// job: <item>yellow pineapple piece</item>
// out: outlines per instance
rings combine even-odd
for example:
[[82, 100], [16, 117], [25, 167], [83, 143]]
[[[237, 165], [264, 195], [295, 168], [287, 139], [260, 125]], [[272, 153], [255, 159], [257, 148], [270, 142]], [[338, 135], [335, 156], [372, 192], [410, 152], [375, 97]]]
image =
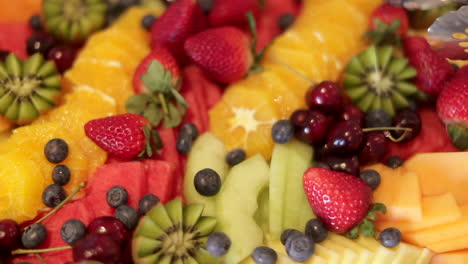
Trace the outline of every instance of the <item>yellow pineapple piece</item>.
[[374, 258], [372, 262], [372, 264], [391, 264], [394, 257], [395, 257], [396, 253], [393, 251], [387, 248], [382, 246], [376, 239], [372, 237], [367, 237], [361, 236], [353, 241], [357, 243], [361, 246], [374, 253]]
[[349, 249], [345, 247], [333, 242], [330, 240], [326, 240], [322, 242], [321, 241], [321, 245], [332, 251], [337, 252], [340, 256], [340, 263], [356, 263], [358, 257], [356, 253]]
[[431, 260], [434, 254], [428, 249], [426, 248], [424, 248], [421, 253], [416, 262], [416, 264], [425, 264], [430, 263]]
[[315, 250], [314, 255], [320, 256], [322, 258], [326, 260], [326, 263], [331, 264], [341, 264], [340, 259], [341, 261], [341, 257], [338, 252], [336, 252], [325, 247], [320, 244], [315, 244]]
[[340, 235], [333, 233], [329, 233], [327, 239], [332, 242], [343, 247], [353, 251], [357, 254], [357, 257], [354, 263], [355, 264], [371, 264], [374, 257], [374, 253], [370, 251], [366, 248], [356, 243], [352, 240]]
[[24, 156], [22, 151], [13, 151], [0, 156], [0, 216], [1, 219], [11, 219], [20, 222], [31, 219], [35, 217], [39, 208], [43, 207], [41, 198], [42, 192], [45, 187], [45, 178], [40, 175], [40, 169], [38, 164], [34, 161]]
[[225, 93], [221, 101], [213, 108], [209, 111], [211, 132], [223, 141], [228, 149], [243, 148], [249, 156], [259, 153], [263, 155], [266, 160], [270, 159], [273, 147], [273, 141], [271, 137], [271, 128], [273, 123], [279, 119], [275, 108], [270, 99], [270, 95], [266, 92], [259, 89], [250, 89], [240, 86], [231, 86]]

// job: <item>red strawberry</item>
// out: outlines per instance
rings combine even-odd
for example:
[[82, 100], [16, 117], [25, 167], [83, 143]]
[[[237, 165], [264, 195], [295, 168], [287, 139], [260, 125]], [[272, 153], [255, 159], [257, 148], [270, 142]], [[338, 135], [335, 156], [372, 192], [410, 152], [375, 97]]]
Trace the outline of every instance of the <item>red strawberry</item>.
[[215, 0], [210, 12], [209, 17], [209, 21], [211, 26], [219, 26], [230, 25], [243, 26], [248, 24], [247, 21], [246, 15], [249, 11], [253, 13], [256, 18], [260, 12], [260, 0], [244, 0], [240, 1], [236, 0]]
[[456, 71], [454, 77], [452, 78], [461, 78], [468, 79], [468, 65], [466, 65], [462, 67]]
[[451, 138], [454, 145], [461, 150], [468, 149], [468, 77], [461, 75], [458, 77], [454, 78], [448, 82], [446, 84], [439, 95], [437, 102], [437, 111], [439, 116], [445, 124], [449, 135]]
[[183, 49], [184, 42], [187, 37], [204, 29], [207, 24], [206, 18], [201, 8], [196, 0], [177, 0], [165, 11], [163, 15], [154, 22], [151, 29], [151, 41], [152, 47], [154, 47], [161, 44], [168, 48], [172, 53], [180, 62], [184, 62], [185, 60]]
[[441, 91], [443, 84], [453, 73], [453, 68], [447, 60], [437, 54], [430, 46], [426, 39], [422, 37], [406, 37], [404, 40], [404, 50], [406, 55], [409, 60], [409, 64], [417, 70], [417, 75], [414, 81], [420, 90], [430, 95], [437, 95]]
[[388, 3], [384, 3], [376, 9], [374, 11], [371, 16], [370, 29], [374, 30], [378, 28], [378, 24], [377, 19], [389, 26], [397, 20], [399, 21], [399, 26], [396, 32], [401, 35], [405, 35], [407, 33], [409, 26], [409, 19], [405, 9], [393, 5]]
[[174, 85], [180, 81], [181, 75], [179, 67], [176, 60], [172, 55], [169, 50], [160, 45], [155, 46], [152, 51], [152, 52], [145, 57], [135, 71], [133, 82], [133, 88], [136, 93], [146, 93], [150, 91], [144, 84], [141, 78], [143, 75], [147, 73], [149, 66], [153, 60], [156, 60], [163, 65], [166, 71], [170, 71], [172, 75], [172, 81]]
[[192, 36], [187, 39], [184, 46], [187, 55], [207, 73], [214, 79], [222, 83], [231, 83], [239, 80], [245, 76], [254, 63], [254, 57], [252, 53], [251, 45], [249, 36], [242, 31], [232, 26], [226, 26], [206, 30]]
[[361, 179], [351, 175], [322, 168], [317, 168], [313, 167], [306, 171], [303, 178], [303, 185], [310, 204], [314, 212], [330, 231], [341, 233], [346, 233], [359, 224], [366, 216], [370, 208], [372, 199], [372, 189]]
[[106, 117], [98, 119], [92, 120], [86, 123], [84, 127], [86, 135], [91, 139], [99, 146], [111, 155], [124, 160], [131, 160], [137, 157], [140, 153], [152, 151], [147, 151], [147, 143], [149, 140], [145, 133], [143, 128], [147, 126], [148, 121], [140, 115], [127, 113], [115, 116]]

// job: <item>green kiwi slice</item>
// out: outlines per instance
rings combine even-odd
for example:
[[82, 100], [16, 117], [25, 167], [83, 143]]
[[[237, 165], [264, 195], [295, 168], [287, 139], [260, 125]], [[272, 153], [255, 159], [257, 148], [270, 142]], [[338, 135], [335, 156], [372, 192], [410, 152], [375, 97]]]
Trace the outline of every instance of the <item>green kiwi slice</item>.
[[34, 54], [27, 59], [23, 61], [11, 52], [6, 58], [4, 63], [0, 63], [0, 114], [18, 124], [26, 124], [37, 118], [42, 112], [55, 106], [56, 97], [61, 91], [60, 75], [57, 70], [53, 61], [46, 61], [40, 53]]
[[152, 208], [146, 215], [141, 218], [132, 238], [132, 256], [135, 263], [140, 264], [181, 264], [185, 263], [194, 264], [198, 263], [205, 264], [218, 263], [219, 259], [214, 257], [208, 253], [204, 247], [208, 236], [213, 232], [217, 223], [216, 218], [206, 216], [202, 216], [204, 206], [201, 204], [192, 204], [184, 206], [181, 199], [176, 199], [164, 205], [160, 202]]
[[375, 46], [371, 46], [351, 59], [344, 72], [344, 78], [343, 85], [346, 93], [351, 99], [362, 111], [366, 112], [373, 109], [382, 109], [393, 116], [397, 110], [408, 107], [409, 103], [408, 99], [418, 94], [418, 88], [412, 83], [412, 79], [417, 74], [416, 70], [409, 65], [407, 59], [395, 56], [393, 48], [389, 46], [385, 46], [379, 47]]
[[45, 23], [50, 33], [62, 40], [68, 42], [79, 42], [84, 40], [92, 33], [102, 28], [105, 24], [107, 9], [107, 5], [104, 0], [44, 0], [42, 9]]

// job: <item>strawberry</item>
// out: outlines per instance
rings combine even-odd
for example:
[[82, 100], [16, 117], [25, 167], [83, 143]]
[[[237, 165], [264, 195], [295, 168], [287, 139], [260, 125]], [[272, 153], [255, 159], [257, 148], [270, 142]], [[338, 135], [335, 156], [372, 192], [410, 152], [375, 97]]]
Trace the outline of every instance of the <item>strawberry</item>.
[[181, 81], [181, 75], [179, 67], [176, 60], [172, 55], [168, 49], [160, 45], [156, 45], [153, 49], [142, 61], [135, 71], [133, 81], [133, 88], [136, 93], [148, 93], [149, 89], [145, 86], [142, 80], [142, 76], [147, 73], [149, 66], [153, 60], [158, 61], [163, 66], [165, 70], [170, 72], [172, 76], [172, 80], [171, 80], [174, 85]]
[[247, 25], [248, 20], [246, 18], [246, 14], [251, 11], [255, 17], [258, 17], [260, 10], [260, 0], [244, 0], [240, 1], [236, 0], [215, 0], [211, 10], [208, 18], [211, 26], [223, 26], [228, 25], [243, 26]]
[[201, 8], [197, 2], [197, 0], [178, 0], [171, 4], [162, 16], [157, 19], [153, 24], [151, 30], [151, 43], [152, 47], [163, 45], [170, 50], [173, 55], [181, 62], [185, 62], [186, 58], [183, 49], [184, 42], [187, 37], [204, 29], [207, 24], [207, 20]]
[[387, 26], [391, 26], [395, 21], [399, 21], [396, 29], [396, 33], [400, 35], [404, 35], [408, 32], [409, 24], [409, 19], [405, 9], [400, 7], [398, 7], [388, 3], [384, 3], [374, 10], [374, 11], [371, 15], [370, 26], [369, 26], [371, 30], [375, 30], [379, 26], [379, 22], [377, 20], [387, 25]]
[[140, 115], [127, 113], [115, 116], [106, 117], [98, 119], [92, 120], [86, 123], [84, 127], [86, 135], [109, 154], [117, 158], [125, 160], [131, 160], [145, 154], [152, 156], [153, 147], [161, 148], [159, 137], [154, 130], [151, 130], [148, 126], [148, 121]]
[[[468, 78], [462, 74], [460, 75], [457, 73], [453, 79], [446, 83], [437, 100], [437, 112], [442, 121], [445, 123], [447, 131], [452, 140], [452, 142], [458, 149], [463, 150], [468, 149]], [[462, 70], [466, 72], [466, 69]]]
[[184, 45], [185, 50], [188, 56], [201, 68], [215, 80], [224, 83], [231, 83], [239, 80], [245, 76], [254, 63], [254, 57], [252, 54], [252, 49], [250, 39], [247, 34], [233, 26], [224, 26], [203, 31], [188, 38]]
[[314, 167], [307, 170], [303, 177], [303, 185], [310, 205], [317, 216], [325, 225], [329, 231], [341, 233], [346, 233], [361, 223], [365, 218], [371, 206], [372, 196], [372, 189], [361, 179], [349, 174], [338, 172], [322, 168]]
[[406, 37], [403, 42], [405, 54], [409, 60], [409, 64], [417, 70], [417, 75], [414, 80], [419, 89], [427, 94], [435, 96], [440, 93], [444, 83], [453, 73], [453, 68], [447, 60], [437, 54], [430, 46], [426, 39], [422, 37]]

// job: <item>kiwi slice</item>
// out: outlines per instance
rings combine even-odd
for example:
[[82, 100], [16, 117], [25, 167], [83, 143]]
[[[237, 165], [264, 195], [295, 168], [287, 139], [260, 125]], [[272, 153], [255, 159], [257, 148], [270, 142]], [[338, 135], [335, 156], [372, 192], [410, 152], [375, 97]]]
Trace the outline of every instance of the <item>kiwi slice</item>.
[[44, 20], [49, 32], [61, 40], [68, 42], [79, 42], [84, 40], [92, 33], [102, 28], [105, 23], [107, 11], [107, 5], [104, 0], [44, 0], [42, 8], [43, 12]]
[[362, 111], [366, 112], [373, 109], [382, 109], [393, 116], [397, 110], [408, 107], [409, 103], [408, 99], [417, 95], [419, 89], [412, 83], [412, 79], [417, 74], [416, 70], [408, 64], [408, 60], [394, 55], [394, 49], [389, 46], [385, 46], [379, 47], [375, 46], [371, 46], [351, 59], [344, 72], [344, 79], [343, 84], [345, 91], [351, 99]]
[[205, 243], [208, 237], [213, 231], [218, 221], [214, 217], [202, 216], [204, 205], [200, 204], [191, 204], [183, 206], [181, 199], [176, 199], [164, 205], [160, 202], [152, 208], [146, 215], [141, 218], [132, 238], [132, 256], [135, 263], [148, 264], [157, 263], [161, 264], [198, 263], [205, 264], [218, 263], [219, 259], [211, 256], [205, 248]]
[[51, 108], [55, 105], [55, 98], [61, 91], [60, 76], [53, 61], [46, 61], [43, 56], [39, 53], [34, 54], [24, 61], [20, 60], [15, 54], [11, 53], [6, 58], [4, 63], [0, 63], [0, 114], [18, 124], [25, 124], [35, 119], [44, 111]]

